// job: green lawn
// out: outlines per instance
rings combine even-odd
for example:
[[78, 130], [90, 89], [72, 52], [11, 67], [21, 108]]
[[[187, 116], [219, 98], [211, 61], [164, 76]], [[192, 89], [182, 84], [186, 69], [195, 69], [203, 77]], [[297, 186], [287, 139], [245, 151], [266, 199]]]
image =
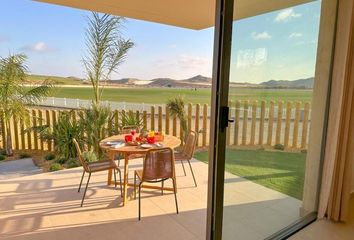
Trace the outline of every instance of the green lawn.
[[[226, 156], [226, 171], [236, 175], [247, 179], [264, 186], [301, 200], [302, 196], [304, 180], [304, 174], [306, 155], [305, 153], [296, 153], [278, 152], [259, 150], [242, 150], [228, 149]], [[195, 158], [204, 162], [208, 162], [208, 152], [199, 152], [195, 154]]]
[[[103, 100], [123, 102], [132, 102], [158, 104], [166, 103], [168, 99], [172, 98], [179, 95], [184, 96], [186, 103], [198, 103], [202, 104], [206, 103], [210, 104], [211, 94], [211, 89], [199, 89], [196, 91], [188, 89], [150, 88], [105, 88], [103, 95]], [[259, 101], [264, 100], [268, 102], [272, 100], [276, 101], [280, 100], [285, 101], [296, 101], [307, 102], [311, 101], [312, 91], [308, 90], [286, 89], [262, 89], [240, 88], [230, 88], [230, 100], [234, 101], [237, 100], [255, 100]], [[57, 97], [75, 98], [84, 99], [93, 99], [92, 91], [90, 88], [78, 87], [59, 87], [53, 92], [52, 96]]]

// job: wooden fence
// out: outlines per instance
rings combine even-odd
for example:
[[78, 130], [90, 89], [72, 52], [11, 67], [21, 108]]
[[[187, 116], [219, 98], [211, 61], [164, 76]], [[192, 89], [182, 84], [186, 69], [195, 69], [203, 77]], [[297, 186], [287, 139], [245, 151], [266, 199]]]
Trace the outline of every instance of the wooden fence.
[[[231, 123], [227, 130], [227, 144], [231, 146], [259, 146], [270, 147], [281, 143], [285, 148], [300, 149], [306, 149], [308, 142], [308, 134], [310, 122], [310, 104], [297, 102], [269, 102], [267, 105], [265, 101], [258, 102], [254, 101], [238, 101], [229, 103], [230, 111], [230, 118], [234, 118], [234, 123]], [[149, 111], [134, 112], [142, 118], [145, 129], [157, 130], [180, 137], [182, 133], [179, 120], [170, 116], [167, 108], [160, 106], [157, 107], [151, 106]], [[22, 119], [11, 119], [11, 133], [13, 144], [13, 148], [16, 150], [28, 149], [33, 150], [45, 150], [52, 151], [54, 148], [53, 143], [49, 143], [41, 140], [36, 132], [25, 131], [25, 126]], [[196, 131], [200, 131], [198, 142], [198, 147], [204, 147], [209, 145], [210, 111], [208, 104], [199, 104], [193, 105], [189, 103], [186, 107], [187, 121], [188, 128]], [[51, 126], [56, 123], [60, 111], [49, 109], [30, 109], [32, 126], [36, 126], [47, 125]], [[108, 129], [112, 132], [117, 125], [120, 113], [117, 109], [114, 113], [113, 121], [108, 123]], [[0, 148], [4, 147], [6, 133], [2, 119], [0, 119], [1, 135]], [[73, 110], [73, 118], [76, 119], [77, 114], [77, 110]]]

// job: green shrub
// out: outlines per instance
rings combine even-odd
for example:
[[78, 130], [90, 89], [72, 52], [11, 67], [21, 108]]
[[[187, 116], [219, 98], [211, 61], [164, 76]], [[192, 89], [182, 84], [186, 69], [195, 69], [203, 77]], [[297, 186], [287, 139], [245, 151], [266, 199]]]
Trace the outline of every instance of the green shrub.
[[73, 168], [81, 166], [80, 165], [77, 159], [69, 159], [71, 160], [67, 161], [67, 168]]
[[274, 147], [274, 149], [283, 151], [285, 149], [284, 145], [280, 144], [276, 144]]
[[52, 171], [57, 171], [62, 169], [62, 166], [58, 163], [54, 163], [50, 165], [49, 171], [54, 172]]
[[45, 160], [49, 161], [55, 159], [55, 155], [51, 153], [49, 155], [48, 153], [45, 157], [44, 156]]
[[6, 150], [4, 149], [0, 149], [0, 155], [2, 155], [6, 156]]
[[6, 156], [2, 155], [0, 155], [0, 161], [1, 161], [5, 160]]
[[83, 159], [87, 162], [94, 162], [98, 160], [97, 155], [92, 151], [85, 151], [82, 153]]
[[82, 129], [80, 125], [75, 121], [72, 120], [72, 112], [70, 111], [68, 112], [61, 112], [59, 116], [58, 123], [54, 124], [53, 129], [48, 128], [42, 131], [40, 137], [45, 140], [54, 140], [55, 144], [55, 150], [59, 157], [62, 157], [66, 159], [75, 158], [77, 154], [75, 146], [73, 142], [73, 137], [79, 141], [81, 137]]
[[27, 153], [20, 153], [19, 156], [20, 159], [29, 158], [31, 157], [31, 155]]
[[64, 164], [69, 160], [65, 158], [60, 158], [55, 161], [55, 162], [60, 164]]
[[[88, 146], [92, 146], [93, 150], [97, 153], [99, 158], [103, 158], [103, 152], [99, 145], [100, 141], [106, 136], [110, 134], [109, 130], [107, 123], [112, 122], [114, 117], [112, 110], [108, 107], [103, 106], [98, 104], [91, 104], [91, 108], [83, 109], [78, 112], [79, 119], [78, 123], [86, 135], [84, 139], [82, 139]], [[82, 138], [77, 138], [78, 140]]]

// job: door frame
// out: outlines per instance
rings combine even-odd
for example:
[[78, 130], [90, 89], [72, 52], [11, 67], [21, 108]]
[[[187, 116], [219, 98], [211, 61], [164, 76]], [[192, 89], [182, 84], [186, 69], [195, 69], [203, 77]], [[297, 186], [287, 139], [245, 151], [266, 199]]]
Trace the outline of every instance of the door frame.
[[224, 186], [225, 154], [225, 150], [217, 146], [225, 146], [226, 142], [226, 130], [228, 119], [228, 112], [224, 112], [228, 109], [229, 76], [230, 68], [231, 50], [232, 30], [233, 20], [234, 0], [216, 0], [215, 17], [214, 47], [213, 58], [212, 90], [210, 132], [209, 159], [208, 190], [207, 227], [206, 239], [211, 240], [222, 239], [222, 233]]

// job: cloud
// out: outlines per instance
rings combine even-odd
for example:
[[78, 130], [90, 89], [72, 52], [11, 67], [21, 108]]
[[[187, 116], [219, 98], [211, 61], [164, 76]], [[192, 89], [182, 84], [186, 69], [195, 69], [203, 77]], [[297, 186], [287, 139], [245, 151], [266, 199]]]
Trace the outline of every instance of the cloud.
[[210, 63], [210, 59], [206, 58], [207, 57], [202, 57], [190, 55], [183, 54], [181, 55], [180, 55], [177, 61], [178, 65], [183, 68], [195, 68], [203, 66]]
[[159, 69], [157, 76], [155, 71], [153, 77], [159, 77], [163, 76], [170, 77], [177, 79], [182, 79], [201, 74], [205, 76], [211, 76], [212, 64], [212, 57], [194, 55], [190, 54], [181, 54], [174, 57], [166, 57], [158, 59], [153, 62], [153, 69]]
[[252, 35], [251, 35], [254, 40], [263, 40], [270, 39], [273, 37], [270, 34], [265, 31], [260, 33], [253, 32]]
[[52, 51], [53, 49], [48, 46], [45, 42], [38, 42], [36, 43], [31, 45], [27, 45], [21, 48], [22, 50], [35, 52], [42, 53]]
[[278, 13], [274, 20], [276, 22], [287, 22], [292, 19], [294, 18], [298, 18], [302, 16], [302, 14], [300, 13], [296, 13], [293, 8], [289, 8], [289, 9], [282, 10], [282, 11]]
[[298, 32], [294, 32], [290, 34], [289, 37], [290, 38], [298, 38], [303, 36], [303, 34]]

